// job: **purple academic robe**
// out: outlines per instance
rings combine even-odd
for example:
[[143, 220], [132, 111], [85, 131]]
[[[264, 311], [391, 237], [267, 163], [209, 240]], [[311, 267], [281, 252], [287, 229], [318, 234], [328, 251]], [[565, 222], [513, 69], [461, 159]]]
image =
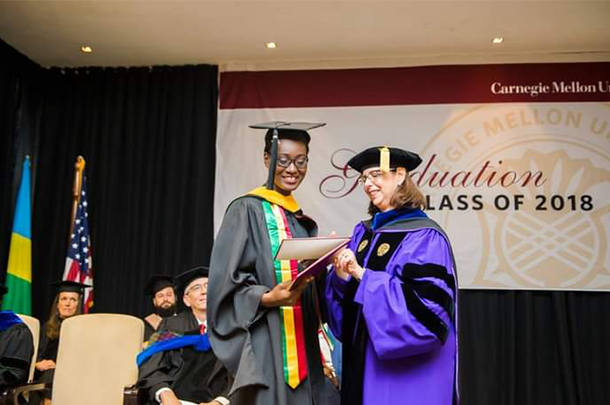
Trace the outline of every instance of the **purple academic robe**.
[[457, 341], [456, 336], [457, 284], [454, 260], [448, 239], [440, 227], [433, 221], [425, 217], [397, 221], [373, 231], [367, 221], [356, 226], [348, 247], [355, 253], [359, 263], [365, 270], [361, 282], [354, 279], [343, 280], [332, 269], [326, 282], [326, 293], [329, 322], [332, 332], [343, 342], [342, 405], [404, 404], [449, 405], [458, 403], [457, 382]]

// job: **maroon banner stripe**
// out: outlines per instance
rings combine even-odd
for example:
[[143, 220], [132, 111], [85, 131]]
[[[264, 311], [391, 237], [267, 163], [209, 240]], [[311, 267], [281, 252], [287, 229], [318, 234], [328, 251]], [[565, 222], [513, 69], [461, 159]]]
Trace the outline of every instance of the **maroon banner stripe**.
[[464, 65], [391, 68], [245, 72], [222, 72], [220, 78], [220, 109], [363, 106], [464, 103], [549, 102], [563, 102], [610, 101], [610, 62], [583, 63], [508, 64], [488, 65]]

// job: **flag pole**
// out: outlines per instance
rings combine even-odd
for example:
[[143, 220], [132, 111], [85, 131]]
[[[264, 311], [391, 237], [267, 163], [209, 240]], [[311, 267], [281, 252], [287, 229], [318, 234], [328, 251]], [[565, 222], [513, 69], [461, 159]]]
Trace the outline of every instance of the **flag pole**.
[[70, 229], [69, 236], [69, 240], [73, 230], [76, 213], [80, 197], [82, 186], [82, 178], [86, 163], [84, 157], [79, 155], [76, 160], [75, 166], [75, 170], [73, 186], [73, 201], [72, 208]]

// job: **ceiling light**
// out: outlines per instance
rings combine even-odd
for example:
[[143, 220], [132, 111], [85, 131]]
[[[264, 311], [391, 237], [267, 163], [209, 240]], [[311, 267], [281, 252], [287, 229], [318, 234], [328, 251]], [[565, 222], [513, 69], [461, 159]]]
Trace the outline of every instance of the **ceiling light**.
[[90, 53], [92, 52], [92, 48], [90, 46], [84, 45], [85, 46], [81, 46], [81, 48], [80, 48], [83, 53]]
[[275, 49], [277, 46], [275, 42], [268, 42], [267, 44], [266, 42], [266, 47], [269, 49]]
[[495, 37], [494, 39], [493, 37], [492, 43], [495, 44], [501, 44], [503, 42], [503, 38], [501, 37]]

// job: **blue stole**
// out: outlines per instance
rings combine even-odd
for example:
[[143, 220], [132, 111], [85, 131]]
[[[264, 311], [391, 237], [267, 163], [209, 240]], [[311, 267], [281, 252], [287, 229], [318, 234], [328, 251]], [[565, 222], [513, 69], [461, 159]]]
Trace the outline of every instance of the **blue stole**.
[[206, 332], [205, 334], [189, 335], [175, 337], [170, 339], [155, 343], [137, 355], [137, 363], [138, 367], [148, 359], [157, 353], [169, 350], [177, 349], [185, 347], [192, 346], [195, 350], [207, 352], [210, 348], [210, 344], [208, 335]]
[[13, 326], [18, 324], [22, 324], [23, 322], [13, 311], [8, 310], [0, 312], [0, 332], [3, 332]]
[[405, 209], [396, 209], [384, 212], [380, 212], [375, 214], [373, 218], [371, 226], [372, 230], [376, 230], [380, 228], [385, 225], [399, 221], [411, 218], [427, 218], [427, 216], [422, 210], [418, 209], [407, 208]]

